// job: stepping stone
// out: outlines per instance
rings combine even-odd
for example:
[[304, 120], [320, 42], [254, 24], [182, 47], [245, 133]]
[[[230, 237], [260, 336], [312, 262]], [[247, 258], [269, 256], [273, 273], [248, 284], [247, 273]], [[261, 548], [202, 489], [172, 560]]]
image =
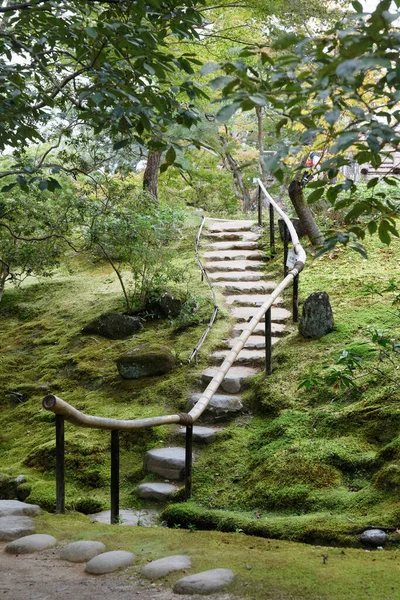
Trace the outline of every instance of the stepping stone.
[[247, 260], [236, 261], [234, 260], [230, 260], [228, 261], [215, 261], [206, 263], [206, 269], [208, 273], [221, 272], [231, 272], [254, 271], [258, 269], [262, 269], [266, 263]]
[[222, 272], [209, 272], [209, 278], [214, 281], [219, 282], [242, 282], [259, 281], [264, 279], [268, 279], [269, 275], [260, 271], [253, 271], [246, 270], [242, 271]]
[[206, 244], [213, 250], [258, 250], [258, 245], [257, 241], [248, 241], [233, 240], [229, 241], [219, 241]]
[[[258, 307], [263, 305], [268, 299], [269, 294], [240, 294], [238, 295], [234, 295], [226, 296], [225, 300], [228, 305], [237, 306], [253, 306]], [[283, 301], [283, 297], [279, 297], [274, 300], [274, 305], [280, 305]]]
[[119, 569], [128, 567], [135, 561], [136, 557], [133, 553], [122, 551], [110, 551], [96, 556], [89, 561], [86, 566], [85, 571], [89, 573], [99, 575], [99, 574], [112, 573]]
[[[233, 365], [263, 365], [265, 362], [265, 351], [252, 349], [244, 349], [240, 351], [240, 352]], [[221, 363], [221, 361], [225, 359], [230, 350], [221, 350], [223, 351], [218, 351], [211, 354], [210, 357], [214, 362]], [[275, 343], [280, 340], [278, 338], [273, 338]]]
[[[149, 527], [153, 526], [158, 516], [158, 511], [153, 509], [122, 509], [119, 511], [120, 525], [125, 526], [138, 526]], [[99, 522], [105, 524], [110, 525], [111, 511], [107, 510], [91, 515], [90, 516], [93, 521]]]
[[25, 554], [37, 552], [53, 547], [57, 544], [56, 538], [50, 535], [44, 534], [35, 534], [22, 537], [11, 542], [6, 546], [5, 551], [10, 554]]
[[213, 240], [234, 241], [241, 241], [245, 242], [250, 241], [258, 241], [260, 237], [260, 234], [254, 232], [248, 231], [240, 231], [238, 232], [215, 232], [217, 233], [208, 232], [207, 231], [205, 235], [209, 238]]
[[[265, 348], [265, 335], [250, 335], [245, 345], [244, 349], [257, 349], [257, 350]], [[226, 345], [231, 349], [237, 341], [237, 339], [233, 339], [227, 340]], [[271, 337], [271, 344], [273, 345], [278, 342], [280, 338], [276, 337]]]
[[[285, 324], [281, 323], [277, 323], [271, 322], [271, 333], [276, 337], [284, 335], [286, 329]], [[242, 322], [235, 324], [230, 333], [232, 338], [239, 337], [248, 323], [243, 321]], [[264, 335], [265, 330], [265, 326], [264, 322], [260, 322], [255, 328], [252, 334], [257, 336]]]
[[256, 225], [255, 221], [247, 220], [228, 220], [226, 221], [212, 222], [208, 224], [208, 231], [212, 233], [224, 232], [228, 231], [233, 232], [241, 231], [250, 229]]
[[0, 541], [7, 541], [14, 540], [21, 537], [34, 533], [35, 529], [34, 523], [33, 519], [29, 517], [13, 516], [7, 516], [3, 517], [0, 517]]
[[[193, 426], [193, 441], [201, 443], [209, 443], [215, 439], [220, 429], [215, 429], [207, 427], [197, 426]], [[187, 428], [183, 427], [178, 430], [177, 434], [181, 437], [186, 437], [186, 429]]]
[[138, 497], [145, 499], [151, 499], [159, 501], [166, 501], [170, 500], [173, 495], [177, 493], [179, 488], [173, 485], [165, 483], [143, 483], [136, 487], [135, 492]]
[[209, 262], [216, 261], [241, 261], [245, 260], [252, 261], [261, 261], [264, 259], [264, 255], [261, 251], [257, 250], [218, 250], [214, 251], [207, 251], [202, 254], [203, 258]]
[[[229, 394], [235, 394], [241, 391], [245, 387], [246, 379], [258, 374], [259, 371], [250, 367], [238, 367], [232, 366], [229, 370], [222, 382], [220, 386], [221, 389]], [[216, 374], [218, 372], [216, 367], [210, 367], [201, 374], [201, 378], [203, 382], [208, 384]]]
[[105, 552], [106, 547], [103, 543], [95, 541], [78, 541], [69, 544], [63, 548], [60, 553], [60, 559], [76, 563], [86, 562], [98, 555]]
[[167, 479], [178, 480], [182, 479], [185, 466], [185, 449], [181, 447], [159, 448], [148, 451], [145, 456], [144, 463], [144, 470], [155, 473]]
[[145, 565], [141, 570], [141, 575], [149, 579], [155, 580], [165, 576], [172, 572], [185, 569], [191, 569], [191, 560], [189, 556], [181, 555], [175, 555], [153, 561]]
[[[268, 294], [272, 292], [276, 287], [276, 283], [271, 281], [258, 280], [252, 281], [248, 281], [240, 280], [238, 281], [223, 281], [215, 283], [216, 286], [223, 288], [222, 292], [225, 294], [246, 294], [251, 293]], [[264, 274], [265, 278], [267, 278], [269, 274]]]
[[364, 531], [360, 536], [360, 542], [367, 545], [375, 547], [382, 546], [384, 545], [387, 539], [386, 533], [382, 530], [378, 529], [370, 529]]
[[[233, 307], [229, 310], [232, 316], [239, 321], [250, 321], [251, 319], [256, 313], [258, 309], [255, 307], [245, 307], [241, 306], [239, 307]], [[271, 312], [271, 320], [275, 322], [283, 322], [287, 320], [291, 317], [291, 313], [287, 310], [283, 308], [276, 308], [272, 307]], [[263, 316], [260, 322], [264, 322], [265, 318]]]
[[[206, 418], [213, 421], [231, 416], [234, 416], [243, 410], [243, 405], [240, 396], [232, 395], [214, 394], [207, 408], [200, 418]], [[188, 402], [188, 411], [199, 401], [202, 396], [202, 393], [194, 393], [190, 398]]]
[[230, 584], [234, 578], [234, 574], [231, 570], [219, 568], [184, 577], [178, 580], [173, 587], [173, 592], [180, 594], [209, 594], [217, 592]]
[[38, 516], [41, 512], [40, 506], [17, 501], [19, 500], [0, 500], [0, 517], [11, 516]]

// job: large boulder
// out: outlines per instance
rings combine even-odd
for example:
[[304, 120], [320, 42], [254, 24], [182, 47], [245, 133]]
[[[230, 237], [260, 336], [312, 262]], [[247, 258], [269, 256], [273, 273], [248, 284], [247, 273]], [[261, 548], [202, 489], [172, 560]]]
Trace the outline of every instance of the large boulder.
[[89, 334], [98, 335], [110, 339], [124, 339], [137, 333], [142, 329], [143, 325], [138, 317], [117, 313], [108, 313], [100, 316], [81, 329], [83, 334]]
[[328, 294], [325, 292], [313, 292], [307, 299], [304, 304], [302, 314], [299, 325], [299, 332], [303, 337], [317, 339], [332, 331], [334, 327], [334, 323], [332, 309], [330, 303]]
[[146, 306], [146, 310], [153, 314], [157, 317], [162, 318], [176, 318], [182, 310], [183, 304], [182, 300], [176, 297], [172, 292], [166, 291], [163, 295], [156, 300], [150, 303]]
[[8, 500], [17, 499], [23, 501], [27, 498], [30, 493], [30, 486], [26, 485], [24, 476], [20, 475], [15, 478], [4, 474], [0, 474], [0, 499]]
[[124, 379], [137, 379], [141, 377], [153, 376], [166, 374], [174, 368], [176, 361], [169, 348], [165, 346], [144, 345], [131, 350], [117, 360], [117, 367], [120, 374]]

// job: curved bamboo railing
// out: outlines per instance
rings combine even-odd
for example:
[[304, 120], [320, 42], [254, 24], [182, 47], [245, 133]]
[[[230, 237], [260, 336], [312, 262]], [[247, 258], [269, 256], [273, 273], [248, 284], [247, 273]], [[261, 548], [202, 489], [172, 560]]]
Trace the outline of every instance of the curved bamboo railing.
[[[205, 411], [214, 395], [251, 334], [282, 291], [289, 286], [304, 268], [306, 257], [305, 252], [299, 241], [297, 233], [291, 221], [271, 197], [260, 180], [258, 180], [259, 187], [268, 203], [283, 219], [289, 232], [297, 260], [294, 267], [267, 298], [244, 329], [238, 339], [197, 402], [189, 412], [142, 419], [128, 420], [112, 419], [88, 415], [76, 409], [60, 398], [54, 395], [47, 395], [43, 400], [43, 407], [54, 413], [60, 418], [82, 427], [106, 429], [111, 430], [114, 435], [120, 430], [135, 430], [169, 424], [180, 424], [186, 426], [187, 430], [186, 447], [186, 493], [190, 496], [191, 482], [191, 454], [192, 443], [191, 438], [193, 425]], [[115, 501], [111, 511], [111, 522], [115, 522], [118, 514], [118, 501], [115, 509]], [[60, 476], [56, 490], [63, 494], [63, 483]], [[59, 434], [56, 433], [56, 440], [62, 434], [63, 440], [63, 426], [59, 421]], [[57, 512], [63, 512], [63, 500], [57, 503]], [[113, 489], [113, 476], [111, 486]], [[200, 233], [203, 225], [204, 221], [201, 226]]]

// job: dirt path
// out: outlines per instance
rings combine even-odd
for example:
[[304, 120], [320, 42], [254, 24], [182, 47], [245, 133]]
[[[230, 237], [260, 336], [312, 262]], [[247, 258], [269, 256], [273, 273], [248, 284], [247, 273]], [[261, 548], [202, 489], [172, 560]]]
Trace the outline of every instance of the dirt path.
[[4, 553], [5, 543], [0, 546], [0, 600], [133, 600], [137, 598], [141, 600], [241, 600], [237, 597], [227, 594], [204, 596], [195, 595], [191, 596], [174, 594], [170, 589], [166, 589], [160, 584], [143, 581], [136, 575], [127, 575], [132, 569], [117, 575], [90, 576], [84, 572], [84, 564], [73, 564], [59, 559], [57, 549], [47, 550], [37, 554], [21, 555], [9, 555]]

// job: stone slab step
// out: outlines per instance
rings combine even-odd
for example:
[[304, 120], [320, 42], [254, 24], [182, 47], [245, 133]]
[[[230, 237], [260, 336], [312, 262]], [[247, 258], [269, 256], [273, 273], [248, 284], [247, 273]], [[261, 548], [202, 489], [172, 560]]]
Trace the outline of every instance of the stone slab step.
[[174, 556], [165, 557], [151, 562], [144, 565], [141, 570], [141, 575], [149, 579], [154, 580], [165, 577], [170, 573], [176, 571], [190, 569], [191, 567], [191, 560], [189, 556], [185, 555], [172, 555]]
[[[194, 442], [207, 444], [215, 440], [217, 436], [221, 429], [199, 426], [193, 426], [193, 440]], [[182, 438], [186, 438], [186, 428], [182, 427], [177, 431], [177, 435]]]
[[206, 263], [206, 269], [209, 273], [220, 272], [233, 272], [254, 271], [262, 269], [265, 265], [265, 263], [257, 261], [245, 260], [240, 260], [236, 261], [232, 260], [225, 261], [215, 261]]
[[250, 260], [261, 261], [264, 259], [264, 255], [261, 251], [257, 250], [215, 250], [211, 251], [207, 251], [202, 254], [203, 258], [207, 261], [235, 261]]
[[[260, 366], [265, 363], [265, 351], [258, 349], [243, 349], [239, 354], [234, 363], [235, 366], [244, 365], [249, 365]], [[228, 354], [230, 350], [228, 349], [214, 352], [210, 355], [210, 359], [213, 363], [217, 364], [221, 364]], [[278, 338], [273, 338], [273, 344], [280, 340]]]
[[[259, 350], [265, 348], [265, 335], [250, 335], [245, 345], [244, 349], [255, 349]], [[223, 347], [232, 348], [237, 341], [234, 337], [234, 339], [230, 339], [226, 341], [223, 345]], [[271, 341], [272, 345], [276, 344], [280, 339], [279, 337], [271, 337]]]
[[29, 516], [33, 517], [38, 515], [42, 512], [39, 506], [22, 502], [17, 500], [0, 500], [0, 517], [13, 516]]
[[181, 447], [167, 447], [152, 449], [146, 453], [144, 461], [144, 470], [150, 472], [155, 473], [167, 479], [178, 480], [182, 479], [185, 466], [185, 449]]
[[115, 551], [111, 551], [100, 554], [90, 560], [86, 566], [85, 571], [94, 575], [98, 575], [115, 572], [116, 570], [128, 567], [135, 561], [136, 557], [134, 554], [126, 551], [117, 550]]
[[[251, 306], [258, 307], [265, 303], [268, 298], [268, 294], [238, 294], [234, 295], [226, 296], [225, 300], [228, 305], [239, 306]], [[279, 305], [283, 303], [283, 297], [279, 297], [274, 300], [274, 305]]]
[[257, 250], [259, 246], [257, 240], [253, 241], [249, 240], [250, 241], [233, 240], [229, 241], [220, 241], [208, 242], [207, 245], [214, 251], [218, 250], [222, 251], [235, 250]]
[[231, 583], [234, 579], [234, 573], [229, 569], [221, 568], [217, 568], [181, 578], [175, 584], [172, 591], [177, 594], [199, 595], [206, 595], [215, 593], [223, 589]]
[[[226, 281], [226, 277], [224, 282], [223, 280], [215, 282], [215, 285], [222, 288], [222, 293], [227, 294], [248, 294], [253, 292], [255, 294], [267, 294], [271, 292], [275, 289], [277, 284], [272, 281], [259, 280], [251, 281], [240, 280], [234, 281]], [[264, 274], [265, 279], [268, 279], [268, 274]]]
[[[243, 411], [243, 405], [241, 397], [237, 395], [223, 394], [214, 394], [205, 412], [200, 416], [201, 420], [212, 422], [216, 422], [220, 420], [235, 416]], [[192, 409], [194, 405], [198, 402], [202, 395], [201, 393], [193, 393], [188, 402], [188, 412]]]
[[[271, 322], [271, 332], [274, 337], [282, 337], [285, 333], [286, 328], [284, 323], [277, 323]], [[239, 337], [244, 329], [247, 325], [247, 322], [243, 321], [237, 324], [231, 329], [230, 335], [232, 338]], [[252, 334], [258, 336], [264, 335], [265, 330], [265, 326], [263, 322], [257, 325]]]
[[[258, 370], [250, 367], [238, 367], [234, 366], [231, 367], [221, 384], [219, 389], [228, 393], [229, 394], [235, 394], [243, 390], [246, 385], [246, 380], [260, 372]], [[201, 373], [201, 378], [204, 383], [208, 384], [217, 372], [217, 367], [210, 367]]]
[[12, 554], [26, 554], [38, 552], [54, 547], [57, 543], [56, 538], [50, 535], [44, 534], [33, 534], [22, 537], [11, 542], [5, 547], [5, 552]]
[[62, 548], [60, 555], [60, 559], [76, 563], [87, 562], [99, 554], [106, 552], [106, 546], [102, 543], [97, 541], [81, 540], [82, 541], [73, 542]]
[[8, 516], [0, 517], [0, 542], [13, 540], [34, 533], [35, 529], [34, 522], [31, 517], [10, 515]]
[[136, 487], [135, 492], [138, 497], [145, 499], [151, 499], [162, 502], [170, 500], [172, 496], [176, 494], [179, 488], [174, 485], [166, 483], [151, 482], [149, 483], [143, 483]]
[[[230, 312], [234, 318], [240, 321], [248, 321], [255, 315], [257, 311], [257, 307], [248, 307], [240, 306], [230, 308]], [[291, 313], [287, 309], [281, 308], [277, 308], [271, 307], [271, 320], [274, 322], [285, 322], [291, 317]], [[264, 315], [260, 321], [264, 323]]]
[[[157, 510], [153, 509], [120, 509], [119, 514], [120, 520], [118, 525], [129, 526], [137, 526], [152, 527], [154, 524], [159, 514]], [[111, 510], [106, 510], [89, 516], [93, 521], [109, 525], [111, 517]]]
[[251, 241], [258, 241], [260, 238], [260, 234], [255, 232], [249, 231], [241, 231], [235, 232], [231, 231], [217, 232], [215, 233], [206, 231], [205, 234], [207, 238], [217, 241], [240, 241], [244, 242]]
[[230, 231], [238, 231], [249, 230], [256, 225], [255, 221], [251, 220], [228, 220], [224, 221], [219, 221], [209, 222], [207, 227], [209, 232], [214, 233]]
[[209, 274], [210, 279], [216, 282], [253, 282], [253, 281], [258, 283], [269, 278], [269, 275], [260, 271], [255, 271], [249, 270], [247, 271], [217, 272], [213, 272]]

